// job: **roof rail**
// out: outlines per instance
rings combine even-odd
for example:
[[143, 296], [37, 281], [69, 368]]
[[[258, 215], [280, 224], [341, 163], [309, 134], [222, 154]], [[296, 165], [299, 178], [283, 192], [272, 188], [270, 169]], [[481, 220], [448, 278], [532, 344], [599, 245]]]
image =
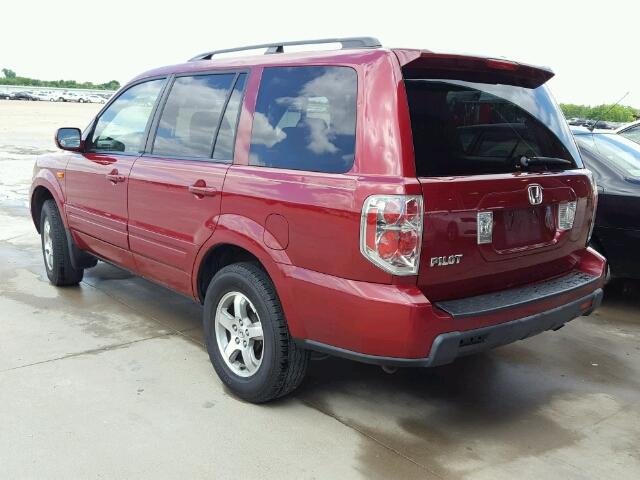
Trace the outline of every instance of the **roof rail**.
[[285, 42], [263, 44], [217, 50], [212, 51], [197, 55], [188, 61], [210, 60], [214, 56], [218, 54], [243, 51], [263, 48], [267, 49], [265, 54], [283, 53], [285, 46], [305, 45], [335, 43], [340, 43], [342, 49], [361, 48], [377, 48], [382, 46], [378, 39], [371, 37], [349, 37], [347, 38], [333, 38], [306, 40]]

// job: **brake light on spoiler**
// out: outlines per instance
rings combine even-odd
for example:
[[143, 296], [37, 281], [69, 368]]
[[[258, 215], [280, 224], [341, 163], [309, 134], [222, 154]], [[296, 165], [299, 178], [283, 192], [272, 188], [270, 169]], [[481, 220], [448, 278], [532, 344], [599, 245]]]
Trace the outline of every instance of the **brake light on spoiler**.
[[503, 70], [514, 71], [518, 69], [520, 65], [516, 62], [502, 59], [486, 58], [485, 62], [488, 67], [499, 70]]
[[537, 89], [555, 75], [549, 68], [531, 65], [506, 59], [458, 54], [437, 53], [426, 50], [402, 49], [393, 49], [400, 63], [404, 77], [408, 79], [415, 78], [421, 79], [428, 78], [434, 79], [439, 78], [470, 81], [484, 83], [499, 83]]

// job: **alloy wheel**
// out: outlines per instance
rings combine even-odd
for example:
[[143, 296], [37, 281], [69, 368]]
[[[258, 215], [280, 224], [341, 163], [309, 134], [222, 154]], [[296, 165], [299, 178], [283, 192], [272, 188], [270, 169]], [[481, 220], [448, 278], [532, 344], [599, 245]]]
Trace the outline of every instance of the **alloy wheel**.
[[43, 248], [45, 261], [48, 269], [53, 270], [54, 259], [53, 248], [53, 244], [51, 234], [51, 226], [50, 222], [47, 217], [44, 222], [43, 233]]
[[214, 324], [218, 348], [221, 355], [226, 364], [233, 373], [241, 377], [251, 377], [257, 372], [261, 365], [263, 357], [264, 341], [262, 325], [256, 310], [250, 300], [241, 292], [234, 291], [226, 294], [221, 298], [216, 309]]

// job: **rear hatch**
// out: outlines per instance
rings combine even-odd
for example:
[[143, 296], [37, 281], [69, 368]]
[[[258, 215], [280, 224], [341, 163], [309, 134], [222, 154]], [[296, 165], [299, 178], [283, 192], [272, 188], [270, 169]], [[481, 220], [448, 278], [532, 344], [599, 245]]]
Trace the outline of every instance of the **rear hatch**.
[[422, 250], [418, 284], [431, 300], [444, 300], [500, 290], [557, 276], [571, 270], [577, 262], [577, 253], [585, 248], [593, 209], [592, 186], [565, 120], [544, 83], [554, 75], [548, 70], [501, 60], [410, 51], [396, 52], [401, 63], [410, 111], [417, 176], [422, 186], [425, 212]]

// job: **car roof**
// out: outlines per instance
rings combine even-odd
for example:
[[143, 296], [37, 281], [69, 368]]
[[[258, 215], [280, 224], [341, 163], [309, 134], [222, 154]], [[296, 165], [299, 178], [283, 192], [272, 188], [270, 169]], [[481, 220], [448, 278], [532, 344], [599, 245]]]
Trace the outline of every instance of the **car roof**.
[[374, 49], [351, 49], [316, 51], [295, 52], [214, 58], [209, 60], [200, 60], [165, 66], [150, 70], [135, 77], [133, 81], [149, 77], [183, 73], [187, 73], [220, 69], [220, 70], [267, 66], [289, 66], [319, 64], [317, 65], [330, 64], [355, 65], [369, 63], [389, 54], [391, 50], [382, 48]]
[[374, 47], [376, 48], [348, 48], [337, 50], [317, 50], [228, 57], [224, 56], [215, 56], [210, 59], [191, 61], [152, 69], [137, 76], [131, 81], [135, 81], [150, 77], [217, 70], [270, 66], [339, 65], [352, 66], [371, 63], [385, 56], [394, 55], [402, 67], [422, 58], [427, 58], [431, 61], [435, 60], [455, 65], [470, 61], [477, 65], [486, 66], [490, 62], [504, 64], [501, 66], [488, 67], [498, 70], [512, 70], [512, 67], [518, 67], [524, 74], [540, 76], [542, 84], [554, 75], [548, 67], [541, 67], [505, 59], [472, 54], [439, 52], [423, 49]]
[[615, 130], [605, 129], [594, 129], [592, 132], [589, 128], [582, 126], [570, 126], [570, 129], [573, 135], [580, 135], [603, 134], [615, 134]]

